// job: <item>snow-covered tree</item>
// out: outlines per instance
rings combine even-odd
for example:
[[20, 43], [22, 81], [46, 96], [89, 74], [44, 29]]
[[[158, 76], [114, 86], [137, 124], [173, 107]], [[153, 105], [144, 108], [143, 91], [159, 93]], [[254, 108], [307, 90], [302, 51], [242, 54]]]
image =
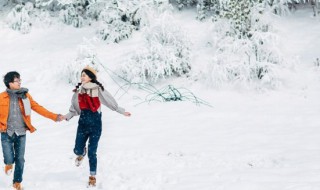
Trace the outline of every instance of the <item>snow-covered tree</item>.
[[143, 27], [148, 25], [156, 17], [152, 17], [152, 13], [160, 10], [158, 13], [161, 13], [161, 9], [164, 7], [167, 8], [169, 4], [164, 2], [164, 0], [149, 0], [145, 1], [141, 0], [125, 1], [111, 0], [106, 6], [100, 13], [98, 19], [101, 22], [100, 27], [97, 32], [101, 39], [105, 40], [109, 42], [118, 42], [124, 39], [129, 38], [134, 30], [139, 30]]
[[98, 71], [100, 70], [99, 59], [98, 59], [95, 47], [91, 41], [86, 39], [85, 39], [82, 44], [80, 44], [77, 48], [77, 56], [75, 60], [71, 62], [69, 62], [63, 70], [64, 75], [67, 79], [70, 84], [76, 85], [79, 81], [79, 77], [80, 79], [82, 69], [86, 66], [90, 66]]
[[62, 22], [66, 24], [71, 25], [78, 28], [83, 26], [84, 19], [83, 18], [79, 13], [79, 12], [76, 7], [73, 6], [73, 5], [69, 5], [60, 11], [59, 17]]
[[7, 21], [10, 27], [15, 30], [19, 31], [24, 34], [29, 33], [31, 29], [32, 25], [30, 16], [31, 16], [33, 9], [33, 4], [31, 3], [26, 3], [25, 5], [23, 4], [19, 4], [14, 7], [8, 15], [7, 17]]
[[188, 7], [196, 5], [197, 1], [198, 0], [174, 0], [175, 2], [176, 4], [177, 2], [178, 7], [180, 10], [184, 8], [184, 7]]
[[253, 0], [231, 0], [222, 4], [222, 10], [220, 14], [221, 18], [227, 18], [231, 23], [232, 28], [232, 32], [240, 38], [245, 38], [248, 34], [249, 30], [250, 32], [251, 9], [253, 5]]
[[299, 3], [306, 2], [306, 0], [265, 0], [265, 2], [275, 14], [282, 15], [288, 14], [290, 11], [290, 7], [296, 3]]
[[126, 60], [122, 63], [120, 70], [121, 75], [128, 80], [132, 82], [150, 82], [152, 83], [171, 76], [181, 76], [186, 74], [190, 72], [191, 68], [190, 63], [191, 51], [190, 47], [191, 43], [188, 37], [182, 30], [174, 24], [162, 23], [151, 28], [146, 32], [144, 37], [146, 41], [145, 46], [141, 48], [132, 55]]
[[[207, 68], [201, 75], [199, 74], [196, 76], [203, 76], [208, 85], [218, 87], [226, 84], [230, 84], [260, 88], [274, 88], [278, 86], [280, 82], [280, 78], [278, 71], [286, 63], [279, 48], [277, 36], [274, 34], [271, 19], [272, 15], [265, 11], [265, 5], [260, 3], [256, 3], [251, 8], [248, 15], [248, 19], [239, 19], [236, 15], [231, 22], [226, 22], [227, 17], [223, 19], [219, 19], [213, 23], [212, 39], [211, 43], [215, 50], [212, 62], [208, 64]], [[238, 20], [241, 24], [241, 21], [245, 20], [245, 26], [241, 26], [235, 30], [235, 26], [240, 23], [233, 23]], [[236, 32], [240, 32], [242, 27], [245, 29], [241, 34]]]
[[99, 16], [99, 20], [101, 21], [100, 29], [98, 30], [98, 34], [100, 38], [109, 42], [116, 42], [116, 43], [131, 36], [132, 32], [134, 28], [130, 23], [129, 19], [126, 15], [126, 11], [120, 8], [118, 3], [117, 0], [112, 0], [107, 6], [105, 9], [103, 9]]
[[215, 16], [220, 14], [220, 0], [198, 0], [197, 7], [197, 19], [202, 20], [208, 17], [209, 16]]

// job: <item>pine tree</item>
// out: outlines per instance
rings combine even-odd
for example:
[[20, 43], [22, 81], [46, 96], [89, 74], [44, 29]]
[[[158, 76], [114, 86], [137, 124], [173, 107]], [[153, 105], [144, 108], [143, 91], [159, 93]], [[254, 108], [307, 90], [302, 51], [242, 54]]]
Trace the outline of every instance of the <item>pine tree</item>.
[[220, 1], [218, 0], [198, 0], [197, 5], [197, 19], [202, 20], [206, 18], [211, 15], [212, 16], [219, 15], [220, 11]]
[[247, 37], [250, 30], [251, 24], [251, 15], [250, 17], [251, 12], [251, 8], [252, 8], [254, 4], [254, 0], [231, 0], [222, 5], [222, 10], [220, 15], [222, 18], [226, 18], [230, 20], [232, 27], [233, 31], [232, 32], [239, 38], [245, 38]]

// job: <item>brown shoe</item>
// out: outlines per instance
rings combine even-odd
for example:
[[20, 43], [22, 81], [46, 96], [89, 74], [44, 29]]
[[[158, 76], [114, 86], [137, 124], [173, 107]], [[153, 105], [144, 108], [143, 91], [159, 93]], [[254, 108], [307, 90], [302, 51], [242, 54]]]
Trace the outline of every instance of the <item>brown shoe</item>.
[[95, 187], [96, 185], [96, 180], [95, 176], [90, 176], [89, 179], [88, 186], [91, 187]]
[[80, 166], [86, 154], [86, 148], [84, 148], [84, 152], [83, 155], [78, 155], [76, 159], [75, 160], [75, 164], [78, 168]]
[[6, 175], [10, 175], [12, 172], [13, 165], [11, 164], [9, 165], [5, 165], [5, 173]]
[[22, 190], [22, 188], [21, 183], [15, 182], [13, 185], [14, 190]]
[[78, 168], [80, 166], [84, 158], [83, 156], [78, 156], [75, 160], [75, 164]]

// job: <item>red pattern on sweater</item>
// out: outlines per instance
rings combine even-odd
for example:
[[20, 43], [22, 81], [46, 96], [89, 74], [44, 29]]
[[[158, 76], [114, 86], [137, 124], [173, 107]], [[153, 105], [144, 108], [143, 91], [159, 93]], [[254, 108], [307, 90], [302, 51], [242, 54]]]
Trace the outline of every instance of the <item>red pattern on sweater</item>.
[[100, 97], [91, 97], [87, 94], [85, 93], [83, 94], [79, 94], [78, 96], [79, 106], [81, 110], [89, 109], [90, 110], [93, 112], [96, 112], [99, 108], [101, 105], [99, 98]]

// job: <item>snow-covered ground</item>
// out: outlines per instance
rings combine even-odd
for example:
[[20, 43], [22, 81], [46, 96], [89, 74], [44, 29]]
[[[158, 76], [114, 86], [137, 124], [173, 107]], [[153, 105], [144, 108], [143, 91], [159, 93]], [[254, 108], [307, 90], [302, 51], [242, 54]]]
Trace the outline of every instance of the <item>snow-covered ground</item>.
[[[311, 67], [313, 59], [320, 56], [317, 49], [320, 44], [318, 31], [320, 30], [319, 20], [312, 18], [309, 12], [298, 10], [295, 15], [282, 18], [276, 23], [282, 44], [282, 48], [287, 57], [298, 57], [298, 65], [287, 75], [291, 77], [277, 90], [265, 92], [209, 89], [201, 84], [194, 83], [188, 84], [188, 88], [201, 98], [211, 103], [213, 107], [197, 106], [190, 102], [156, 103], [135, 105], [141, 102], [134, 97], [134, 90], [117, 101], [133, 114], [129, 119], [103, 107], [103, 131], [98, 150], [98, 189], [111, 190], [282, 190], [319, 190], [320, 184], [320, 101], [319, 72]], [[51, 111], [65, 114], [68, 110], [73, 87], [67, 84], [59, 73], [65, 64], [76, 59], [76, 47], [83, 42], [83, 37], [92, 38], [94, 31], [88, 28], [76, 29], [69, 27], [54, 26], [44, 29], [34, 27], [29, 35], [22, 35], [7, 28], [1, 22], [0, 33], [0, 70], [2, 75], [11, 70], [19, 71], [25, 87], [29, 88], [30, 92], [34, 99]], [[89, 173], [87, 157], [80, 168], [75, 167], [73, 149], [78, 117], [68, 122], [55, 123], [33, 113], [33, 124], [38, 129], [35, 133], [27, 135], [26, 161], [23, 185], [26, 190], [74, 190], [85, 189]], [[96, 42], [99, 59], [113, 68], [126, 52], [134, 51], [140, 41], [140, 35], [136, 33], [133, 38], [117, 44], [107, 45], [101, 42]], [[183, 27], [187, 27], [195, 42], [194, 61], [204, 60], [205, 47], [201, 50], [199, 30], [205, 28], [204, 23], [190, 22], [187, 16], [179, 15], [179, 21]], [[0, 189], [11, 189], [12, 176], [6, 176], [0, 171]], [[102, 76], [106, 89], [115, 94], [117, 87], [108, 76]], [[1, 91], [6, 90], [2, 84]], [[184, 84], [179, 80], [177, 84]]]

